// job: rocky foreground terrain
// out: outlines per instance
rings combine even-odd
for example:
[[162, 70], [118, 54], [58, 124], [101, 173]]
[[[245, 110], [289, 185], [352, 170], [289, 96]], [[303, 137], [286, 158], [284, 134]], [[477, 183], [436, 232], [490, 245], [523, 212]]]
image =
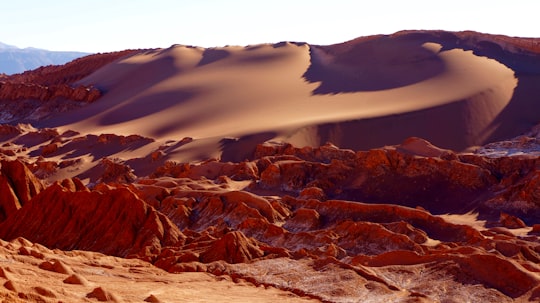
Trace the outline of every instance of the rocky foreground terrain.
[[[29, 258], [39, 267], [60, 267], [57, 258], [103, 258], [83, 251], [145, 261], [147, 265], [114, 259], [115, 265], [131, 272], [140, 266], [159, 273], [155, 266], [169, 273], [202, 272], [260, 287], [283, 290], [301, 297], [327, 302], [389, 302], [509, 302], [515, 300], [540, 300], [539, 274], [540, 244], [539, 206], [538, 159], [527, 155], [492, 157], [472, 153], [460, 154], [438, 148], [421, 139], [412, 138], [400, 145], [365, 151], [342, 150], [330, 144], [316, 148], [298, 148], [285, 144], [264, 144], [257, 147], [251, 159], [240, 162], [207, 161], [190, 164], [164, 160], [163, 146], [142, 159], [109, 158], [105, 153], [119, 142], [120, 149], [134, 149], [149, 142], [147, 138], [103, 135], [96, 138], [51, 130], [34, 130], [5, 126], [2, 130], [2, 156], [0, 182], [0, 237], [12, 243], [2, 242], [2, 297], [49, 302], [94, 296], [101, 301], [143, 301], [145, 296], [123, 298], [118, 294], [101, 294], [104, 289], [86, 287], [88, 293], [72, 292], [67, 285], [61, 286], [62, 293], [20, 281], [18, 275], [28, 272], [15, 266]], [[74, 158], [79, 151], [69, 147], [83, 142], [103, 159], [94, 169], [89, 186], [74, 177], [51, 182], [50, 177], [65, 171], [76, 171], [82, 164]], [[84, 275], [89, 269], [75, 267], [57, 275], [58, 279], [91, 280]], [[154, 168], [148, 176], [138, 177], [135, 168], [140, 161]], [[70, 155], [60, 162], [52, 160], [55, 154]], [[29, 161], [25, 155], [34, 155], [37, 161]], [[521, 141], [537, 140], [528, 136]]]

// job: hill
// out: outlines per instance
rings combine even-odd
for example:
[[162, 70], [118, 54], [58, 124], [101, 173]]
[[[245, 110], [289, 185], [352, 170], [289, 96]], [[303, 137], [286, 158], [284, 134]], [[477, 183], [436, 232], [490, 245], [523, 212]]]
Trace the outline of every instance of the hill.
[[26, 48], [22, 49], [6, 44], [0, 42], [0, 74], [3, 73], [9, 75], [19, 73], [37, 68], [41, 66], [52, 65], [61, 65], [80, 57], [88, 55], [88, 53], [81, 52], [61, 51], [51, 51], [34, 48]]

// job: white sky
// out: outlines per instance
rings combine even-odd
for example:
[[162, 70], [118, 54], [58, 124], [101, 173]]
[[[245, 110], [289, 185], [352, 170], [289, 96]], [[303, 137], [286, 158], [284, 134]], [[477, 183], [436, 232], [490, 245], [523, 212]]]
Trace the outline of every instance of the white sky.
[[255, 0], [43, 0], [3, 0], [0, 9], [0, 41], [23, 48], [29, 46], [53, 50], [101, 52], [137, 48], [168, 47], [173, 44], [205, 46], [242, 45], [288, 41], [308, 42], [314, 44], [329, 44], [342, 42], [361, 36], [376, 34], [388, 34], [405, 29], [417, 29], [472, 30], [489, 33], [526, 37], [540, 37], [540, 0], [442, 0], [371, 0], [367, 1], [351, 0], [276, 0], [263, 2]]

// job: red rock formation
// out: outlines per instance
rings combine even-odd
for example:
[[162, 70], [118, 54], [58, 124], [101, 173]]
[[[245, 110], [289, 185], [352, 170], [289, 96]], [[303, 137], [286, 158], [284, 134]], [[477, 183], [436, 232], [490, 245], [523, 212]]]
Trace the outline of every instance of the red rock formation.
[[0, 165], [0, 223], [13, 214], [24, 205], [33, 197], [43, 190], [43, 184], [33, 174], [27, 167], [26, 165], [18, 160], [13, 161], [1, 160]]
[[40, 67], [34, 70], [24, 72], [20, 74], [11, 75], [4, 79], [9, 82], [18, 83], [29, 83], [47, 86], [58, 84], [71, 84], [89, 75], [105, 65], [110, 63], [123, 57], [131, 55], [137, 52], [137, 50], [125, 50], [125, 51], [95, 54], [79, 58], [64, 65], [56, 65]]
[[[206, 271], [218, 274], [229, 274], [252, 263], [257, 266], [273, 258], [301, 263], [310, 260], [311, 270], [344, 270], [390, 293], [408, 288], [387, 274], [407, 271], [411, 280], [433, 271], [464, 287], [471, 285], [510, 300], [532, 297], [538, 284], [540, 253], [536, 226], [528, 237], [517, 237], [506, 228], [525, 228], [529, 222], [511, 212], [502, 213], [494, 199], [502, 197], [530, 200], [529, 214], [536, 208], [536, 159], [491, 159], [473, 155], [459, 155], [439, 149], [420, 139], [410, 139], [402, 146], [359, 152], [338, 149], [333, 145], [299, 149], [289, 145], [263, 145], [256, 150], [260, 157], [239, 164], [212, 160], [197, 164], [181, 164], [167, 163], [156, 171], [151, 178], [122, 178], [127, 167], [106, 159], [109, 170], [90, 192], [79, 179], [67, 179], [36, 194], [29, 194], [27, 202], [17, 204], [19, 192], [32, 192], [19, 184], [17, 188], [2, 170], [0, 177], [0, 201], [8, 201], [7, 220], [0, 224], [0, 236], [7, 239], [22, 236], [51, 247], [92, 250], [119, 256], [137, 257], [170, 272]], [[44, 138], [60, 144], [52, 150], [52, 155], [84, 147], [99, 155], [97, 148], [111, 146], [121, 147], [145, 144], [145, 138], [108, 135], [78, 137], [72, 140], [55, 139], [38, 132], [17, 142], [40, 142], [45, 147]], [[461, 199], [472, 197], [469, 201], [492, 228], [481, 231], [470, 225], [453, 223], [432, 213], [447, 210], [457, 214], [463, 207]], [[245, 278], [257, 284], [278, 286], [264, 281], [253, 272]], [[9, 172], [22, 171], [21, 176], [28, 175], [23, 164], [10, 163], [4, 166], [15, 165]], [[431, 298], [428, 291], [406, 289], [421, 297]], [[435, 202], [429, 198], [446, 195]], [[371, 203], [364, 203], [362, 197], [368, 197]], [[149, 157], [135, 161], [154, 161]], [[243, 190], [238, 190], [238, 184], [244, 184]], [[30, 249], [20, 254], [33, 254]]]
[[101, 287], [97, 287], [92, 290], [93, 291], [89, 293], [85, 296], [90, 299], [94, 298], [101, 302], [121, 302], [122, 300], [120, 299], [114, 294], [108, 291]]
[[99, 181], [104, 183], [108, 182], [119, 183], [129, 183], [135, 180], [136, 176], [134, 175], [133, 170], [129, 166], [107, 158], [103, 158], [100, 163], [104, 170]]
[[259, 173], [258, 168], [255, 163], [249, 162], [234, 163], [228, 162], [220, 162], [214, 159], [209, 160], [196, 165], [185, 163], [177, 164], [170, 162], [165, 163], [165, 164], [157, 169], [151, 176], [155, 178], [165, 176], [180, 178], [184, 177], [194, 179], [199, 179], [203, 176], [209, 179], [215, 179], [221, 176], [228, 176], [234, 180], [257, 179]]
[[18, 160], [12, 161], [6, 161], [4, 160], [0, 162], [1, 167], [0, 170], [2, 174], [9, 180], [22, 206], [23, 205], [28, 202], [31, 198], [39, 193], [43, 189], [43, 185], [31, 172], [25, 164]]
[[18, 198], [9, 182], [9, 179], [3, 175], [0, 175], [0, 222], [5, 220], [9, 216], [16, 212], [17, 210], [21, 208], [21, 205]]
[[258, 246], [256, 242], [252, 239], [247, 238], [242, 232], [237, 231], [225, 234], [222, 238], [214, 242], [209, 248], [209, 249], [202, 253], [200, 257], [201, 261], [208, 263], [219, 260], [223, 260], [229, 263], [244, 263], [256, 258], [262, 257], [264, 253]]
[[12, 239], [18, 237], [23, 237], [50, 247], [68, 250], [75, 249], [96, 251], [116, 256], [125, 256], [142, 253], [144, 256], [148, 250], [158, 249], [163, 246], [181, 243], [185, 237], [169, 219], [149, 206], [130, 191], [124, 188], [107, 190], [103, 192], [97, 191], [71, 191], [60, 184], [55, 183], [35, 197], [17, 212], [10, 216], [0, 226], [0, 237], [4, 239]]
[[379, 267], [379, 266], [424, 264], [433, 262], [442, 263], [446, 263], [450, 262], [456, 264], [459, 268], [461, 272], [456, 278], [466, 283], [470, 283], [473, 281], [479, 281], [485, 285], [497, 289], [512, 298], [521, 297], [535, 288], [540, 281], [534, 274], [529, 272], [513, 261], [502, 258], [498, 256], [473, 250], [454, 251], [438, 252], [428, 255], [420, 255], [414, 252], [406, 251], [393, 251], [371, 257], [359, 256], [352, 261], [353, 264], [361, 264], [365, 266], [370, 266]]
[[[267, 147], [257, 149], [256, 155], [286, 153], [298, 158], [296, 160], [284, 159], [280, 156], [266, 156], [258, 161], [261, 173], [259, 185], [265, 188], [278, 189], [290, 192], [297, 192], [307, 187], [313, 186], [321, 188], [327, 196], [352, 200], [380, 202], [387, 201], [413, 206], [420, 206], [438, 212], [446, 212], [450, 209], [461, 210], [479, 194], [498, 182], [488, 169], [457, 160], [452, 153], [441, 153], [450, 158], [428, 157], [413, 155], [408, 152], [401, 152], [397, 149], [377, 149], [365, 152], [338, 151], [328, 147], [310, 150], [287, 147]], [[454, 201], [461, 201], [460, 205], [456, 205]]]
[[499, 219], [501, 225], [507, 228], [514, 229], [527, 227], [525, 223], [520, 219], [514, 216], [505, 213], [501, 213], [500, 217], [500, 221]]
[[49, 101], [57, 99], [65, 99], [74, 101], [93, 102], [101, 97], [101, 93], [96, 87], [88, 87], [82, 86], [72, 87], [66, 84], [61, 84], [48, 86], [44, 86], [37, 84], [27, 83], [0, 82], [0, 100], [10, 101], [29, 100]]
[[308, 231], [318, 229], [320, 228], [320, 215], [317, 211], [313, 209], [299, 208], [293, 214], [293, 215], [286, 223], [283, 227], [287, 230], [296, 232], [301, 231]]
[[0, 137], [5, 140], [12, 138], [22, 133], [20, 127], [15, 126], [11, 125], [3, 124], [1, 125], [0, 126]]
[[497, 218], [501, 210], [529, 222], [536, 222], [540, 216], [540, 210], [537, 206], [538, 196], [538, 177], [537, 168], [540, 164], [536, 157], [509, 157], [489, 158], [478, 155], [466, 154], [455, 154], [449, 151], [438, 149], [424, 140], [413, 138], [406, 141], [400, 146], [356, 152], [335, 149], [331, 146], [323, 146], [319, 148], [296, 148], [289, 145], [274, 145], [266, 144], [258, 146], [255, 153], [261, 181], [257, 184], [266, 189], [282, 190], [295, 195], [309, 186], [321, 188], [326, 198], [335, 198], [360, 201], [397, 203], [414, 207], [419, 206], [436, 213], [456, 212], [466, 212], [476, 208], [481, 208], [484, 214]]

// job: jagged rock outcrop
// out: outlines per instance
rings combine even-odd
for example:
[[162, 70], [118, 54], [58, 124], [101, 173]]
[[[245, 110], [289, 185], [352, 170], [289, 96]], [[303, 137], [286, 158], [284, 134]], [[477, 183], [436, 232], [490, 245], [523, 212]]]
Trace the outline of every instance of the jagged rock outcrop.
[[[172, 272], [185, 271], [215, 271], [215, 262], [223, 261], [233, 264], [272, 258], [312, 259], [317, 260], [324, 257], [334, 258], [334, 263], [341, 267], [353, 269], [368, 276], [378, 283], [386, 282], [368, 269], [386, 266], [410, 265], [429, 267], [436, 262], [456, 270], [446, 273], [462, 283], [479, 282], [487, 287], [496, 289], [509, 298], [522, 297], [533, 290], [538, 280], [527, 268], [536, 268], [540, 250], [536, 244], [509, 235], [501, 236], [498, 230], [481, 232], [471, 226], [452, 223], [425, 210], [385, 204], [368, 204], [350, 201], [330, 200], [323, 201], [313, 198], [284, 196], [280, 198], [260, 197], [247, 192], [226, 190], [225, 183], [221, 183], [221, 187], [209, 180], [194, 181], [186, 178], [164, 178], [148, 179], [135, 184], [138, 195], [149, 201], [179, 224], [187, 237], [186, 244], [163, 250], [161, 254], [152, 259], [155, 265]], [[509, 279], [516, 277], [516, 282], [500, 282], [488, 268], [490, 261], [505, 270], [501, 275]]]
[[133, 182], [136, 178], [136, 177], [129, 165], [123, 164], [108, 158], [104, 158], [100, 161], [100, 165], [105, 169], [98, 182], [128, 183]]
[[72, 186], [64, 187], [59, 182], [52, 185], [31, 200], [21, 209], [7, 218], [0, 226], [0, 238], [7, 239], [22, 237], [49, 247], [67, 250], [75, 249], [96, 251], [111, 255], [124, 257], [158, 249], [164, 246], [180, 243], [185, 237], [171, 221], [138, 198], [134, 193], [125, 188], [114, 189], [100, 188], [102, 191], [71, 191], [80, 187], [75, 180]]
[[[444, 252], [435, 252], [429, 255], [420, 255], [414, 252], [400, 251], [394, 251], [371, 257], [361, 256], [354, 259], [351, 263], [377, 267], [381, 266], [426, 264], [430, 263], [449, 264], [449, 262], [457, 266], [461, 274], [455, 277], [465, 283], [469, 283], [472, 281], [478, 281], [489, 287], [495, 288], [511, 298], [515, 298], [520, 297], [535, 289], [540, 281], [534, 274], [526, 271], [520, 265], [513, 261], [505, 259], [499, 256], [485, 253], [471, 249], [467, 250], [462, 249], [461, 251], [457, 250]], [[496, 267], [496, 274], [492, 269]]]
[[43, 190], [44, 187], [41, 181], [37, 179], [25, 164], [18, 160], [11, 161], [3, 160], [0, 163], [0, 222], [4, 221], [5, 219], [13, 214], [24, 205], [33, 197]]
[[257, 147], [254, 160], [260, 172], [258, 186], [263, 188], [282, 191], [295, 195], [309, 187], [322, 188], [324, 198], [383, 203], [389, 202], [414, 207], [420, 206], [435, 213], [460, 212], [465, 213], [474, 209], [480, 209], [483, 215], [498, 219], [500, 212], [506, 212], [528, 222], [533, 222], [540, 218], [540, 209], [537, 205], [538, 197], [538, 173], [539, 161], [537, 157], [511, 156], [491, 158], [473, 154], [456, 154], [448, 150], [439, 149], [423, 139], [413, 138], [406, 140], [402, 145], [392, 146], [366, 151], [339, 150], [331, 145], [322, 146], [318, 148], [296, 148], [290, 145], [263, 144]]
[[9, 182], [9, 180], [5, 175], [0, 175], [0, 222], [5, 220], [9, 216], [16, 212], [16, 211], [22, 207], [17, 196]]
[[162, 166], [158, 167], [151, 177], [159, 177], [168, 176], [178, 178], [186, 178], [199, 179], [204, 176], [206, 178], [211, 179], [215, 179], [221, 176], [226, 176], [235, 180], [256, 179], [258, 178], [259, 172], [257, 165], [252, 162], [242, 162], [238, 163], [226, 162], [220, 162], [215, 159], [211, 159], [195, 165], [185, 163], [177, 164], [169, 162]]
[[66, 84], [53, 85], [49, 86], [44, 86], [36, 84], [0, 82], [0, 100], [12, 101], [25, 100], [31, 100], [48, 101], [56, 99], [65, 99], [74, 101], [93, 102], [101, 96], [101, 92], [97, 88], [82, 86], [72, 87]]
[[[283, 156], [266, 156], [256, 161], [261, 172], [259, 185], [265, 188], [278, 189], [296, 193], [307, 187], [320, 187], [328, 197], [338, 198], [350, 200], [379, 202], [392, 201], [396, 203], [411, 206], [421, 206], [435, 212], [447, 212], [448, 208], [466, 210], [468, 206], [479, 194], [496, 184], [497, 180], [488, 169], [459, 161], [454, 153], [422, 147], [425, 154], [436, 152], [444, 157], [415, 155], [411, 153], [411, 141], [403, 148], [387, 148], [356, 152], [339, 150], [329, 146], [324, 146], [318, 149], [300, 149], [289, 146], [260, 146], [255, 155], [290, 155], [288, 159]], [[456, 201], [460, 201], [460, 205], [456, 205]]]
[[258, 246], [256, 242], [252, 239], [247, 238], [242, 232], [236, 231], [225, 234], [221, 239], [216, 241], [204, 252], [200, 255], [200, 259], [202, 262], [209, 263], [215, 261], [223, 260], [229, 263], [244, 263], [254, 259], [262, 257], [264, 253]]
[[22, 205], [28, 202], [31, 198], [39, 193], [44, 187], [40, 180], [36, 178], [24, 163], [18, 160], [10, 161], [4, 160], [0, 162], [1, 167], [0, 170], [3, 176], [4, 176], [9, 180], [13, 187], [14, 191], [19, 199]]
[[[296, 148], [290, 145], [267, 144], [259, 146], [253, 159], [238, 163], [213, 160], [190, 164], [165, 161], [150, 177], [136, 178], [128, 165], [144, 161], [154, 161], [152, 157], [127, 160], [106, 157], [100, 150], [106, 146], [121, 150], [143, 146], [152, 142], [146, 138], [130, 136], [59, 134], [49, 130], [15, 134], [14, 145], [30, 142], [42, 146], [35, 152], [44, 158], [30, 166], [38, 172], [49, 154], [53, 157], [75, 150], [104, 156], [92, 170], [96, 173], [95, 182], [91, 191], [77, 177], [54, 183], [46, 189], [32, 189], [24, 184], [40, 183], [21, 161], [3, 161], [0, 179], [0, 195], [6, 219], [0, 226], [0, 237], [6, 239], [24, 237], [52, 248], [90, 250], [117, 256], [140, 258], [170, 272], [197, 271], [235, 275], [249, 264], [257, 264], [271, 260], [287, 260], [296, 264], [310, 261], [309, 270], [345, 270], [362, 280], [388, 292], [408, 290], [423, 293], [389, 277], [406, 272], [410, 279], [422, 278], [416, 274], [425, 270], [448, 277], [457, 285], [471, 285], [509, 300], [533, 297], [539, 281], [536, 275], [540, 261], [538, 226], [525, 236], [536, 207], [537, 160], [529, 158], [487, 158], [472, 154], [458, 154], [437, 148], [424, 140], [413, 138], [401, 145], [366, 151], [341, 150], [331, 144], [316, 148]], [[437, 214], [447, 212], [460, 215], [471, 209], [481, 213], [467, 225], [452, 221], [451, 216]], [[248, 270], [239, 276], [257, 284], [264, 284], [261, 278]], [[527, 216], [523, 216], [514, 200], [529, 200]], [[10, 178], [25, 180], [15, 186]], [[6, 137], [13, 132], [6, 129]]]

